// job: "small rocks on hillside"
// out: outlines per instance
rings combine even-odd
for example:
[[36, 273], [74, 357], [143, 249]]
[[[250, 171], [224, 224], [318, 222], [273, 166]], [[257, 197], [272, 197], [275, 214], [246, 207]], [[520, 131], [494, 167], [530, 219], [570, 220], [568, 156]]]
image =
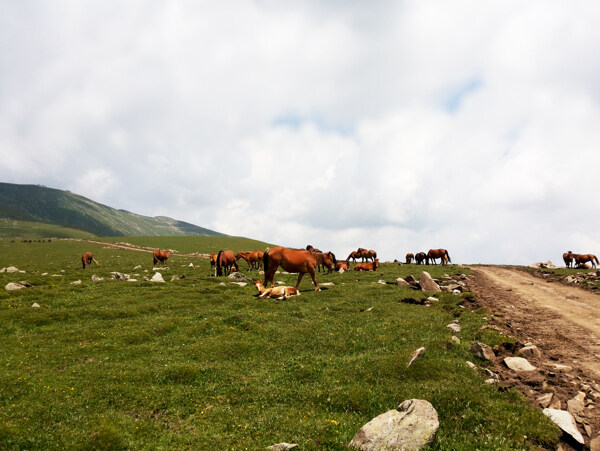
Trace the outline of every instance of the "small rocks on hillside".
[[9, 291], [13, 291], [18, 290], [29, 287], [31, 287], [31, 285], [26, 282], [22, 281], [20, 282], [12, 282], [8, 283], [5, 287], [5, 290]]
[[40, 305], [36, 303], [35, 303], [30, 307], [35, 308], [40, 308]]
[[506, 366], [516, 372], [524, 372], [537, 370], [535, 366], [531, 365], [527, 359], [520, 357], [505, 357], [504, 362]]
[[104, 279], [94, 274], [94, 275], [91, 276], [91, 280], [94, 282], [98, 282], [104, 280]]
[[441, 290], [439, 286], [433, 279], [427, 271], [423, 271], [419, 278], [419, 283], [423, 291], [427, 291], [440, 292]]
[[0, 273], [25, 273], [25, 271], [24, 270], [20, 270], [17, 268], [13, 266], [11, 266], [4, 268], [0, 269]]
[[300, 445], [296, 444], [293, 444], [282, 442], [284, 443], [280, 443], [269, 446], [266, 448], [275, 451], [283, 451], [296, 448]]
[[411, 359], [408, 364], [407, 367], [410, 367], [412, 364], [414, 362], [419, 358], [425, 354], [425, 348], [423, 347], [416, 349], [411, 358]]
[[572, 415], [567, 411], [549, 408], [544, 408], [543, 413], [551, 419], [554, 423], [558, 425], [560, 429], [574, 439], [578, 443], [581, 445], [584, 445], [584, 440], [582, 435], [578, 430], [574, 419]]
[[461, 331], [461, 327], [458, 323], [454, 322], [449, 324], [446, 327], [454, 332], [459, 332]]
[[165, 281], [161, 273], [160, 272], [156, 272], [150, 280], [152, 282], [164, 283]]
[[484, 360], [493, 361], [495, 357], [494, 353], [490, 346], [480, 342], [473, 342], [470, 349], [471, 353], [476, 356]]

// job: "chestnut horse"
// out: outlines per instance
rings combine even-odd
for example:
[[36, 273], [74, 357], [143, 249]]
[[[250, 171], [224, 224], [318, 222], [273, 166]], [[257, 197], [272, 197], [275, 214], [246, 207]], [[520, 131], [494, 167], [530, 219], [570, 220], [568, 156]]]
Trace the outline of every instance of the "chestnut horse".
[[572, 251], [568, 251], [568, 252], [563, 254], [563, 259], [567, 268], [571, 268], [573, 265], [573, 255]]
[[415, 255], [415, 260], [417, 265], [425, 264], [423, 262], [427, 260], [427, 257], [425, 253], [424, 252], [420, 252]]
[[215, 253], [210, 253], [210, 258], [211, 270], [210, 274], [212, 275], [213, 274], [213, 270], [214, 268], [214, 273], [216, 277], [216, 270], [217, 254]]
[[575, 261], [576, 265], [583, 265], [587, 263], [588, 262], [590, 262], [593, 268], [596, 268], [596, 264], [599, 263], [598, 258], [593, 254], [571, 254], [573, 257]]
[[436, 263], [436, 259], [439, 258], [441, 259], [441, 265], [445, 265], [451, 262], [450, 257], [447, 250], [443, 249], [437, 249], [433, 250], [429, 250], [428, 254], [427, 255], [427, 261], [431, 260], [435, 266]]
[[372, 250], [362, 249], [364, 248], [358, 248], [357, 252], [359, 252], [363, 262], [367, 261], [375, 261], [373, 260], [378, 257], [376, 251]]
[[232, 266], [235, 267], [235, 270], [238, 271], [239, 267], [236, 261], [236, 257], [232, 250], [221, 250], [218, 254], [216, 260], [216, 275], [222, 277], [224, 268], [228, 276], [232, 271]]
[[344, 271], [348, 271], [349, 269], [349, 261], [348, 260], [344, 261], [336, 262], [335, 271], [340, 271], [342, 268]]
[[155, 249], [153, 252], [153, 264], [157, 264], [159, 262], [163, 263], [167, 263], [170, 254], [170, 250], [165, 250]]
[[359, 263], [354, 267], [354, 271], [377, 271], [377, 267], [379, 266], [379, 259], [375, 258], [373, 262], [365, 263]]
[[93, 258], [93, 254], [91, 252], [87, 252], [85, 253], [84, 253], [81, 259], [83, 264], [83, 269], [87, 269], [85, 268], [92, 263], [92, 261], [98, 265], [99, 265], [97, 261]]
[[349, 261], [351, 258], [356, 264], [356, 259], [359, 258], [361, 258], [361, 253], [357, 251], [352, 251], [348, 257], [347, 257], [346, 261]]
[[243, 258], [248, 264], [248, 270], [254, 269], [255, 265], [255, 263], [259, 263], [257, 261], [257, 256], [255, 252], [239, 252], [235, 255], [236, 261]]
[[297, 290], [304, 274], [308, 273], [311, 277], [315, 286], [315, 291], [320, 291], [315, 275], [315, 268], [317, 264], [315, 257], [309, 251], [302, 249], [290, 249], [282, 247], [278, 247], [271, 249], [267, 249], [264, 253], [263, 259], [264, 267], [264, 287], [269, 286], [274, 287], [274, 276], [277, 269], [280, 265], [285, 270], [291, 273], [299, 272], [296, 288]]
[[327, 274], [331, 273], [335, 268], [337, 261], [335, 256], [331, 251], [326, 253], [318, 252], [310, 252], [315, 257], [317, 264], [317, 268], [320, 273], [321, 271], [321, 267], [323, 267], [323, 273], [325, 273], [325, 268], [329, 269], [328, 270]]
[[412, 260], [414, 259], [414, 255], [411, 253], [407, 253], [406, 256], [406, 264], [411, 264]]

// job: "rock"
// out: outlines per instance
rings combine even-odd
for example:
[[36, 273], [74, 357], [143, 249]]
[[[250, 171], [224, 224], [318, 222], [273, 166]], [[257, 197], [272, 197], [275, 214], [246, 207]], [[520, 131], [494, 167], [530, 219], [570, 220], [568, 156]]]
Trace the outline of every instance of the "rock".
[[543, 413], [549, 417], [554, 423], [558, 425], [560, 429], [571, 437], [577, 442], [582, 445], [584, 445], [584, 440], [581, 434], [578, 430], [574, 419], [570, 413], [566, 411], [548, 408], [543, 409]]
[[227, 277], [234, 279], [235, 279], [238, 281], [244, 281], [252, 283], [253, 281], [251, 278], [245, 275], [240, 272], [233, 272]]
[[176, 281], [181, 279], [177, 276], [177, 275], [173, 275], [171, 278], [171, 281]]
[[407, 283], [412, 284], [416, 283], [416, 280], [414, 276], [410, 275], [409, 275], [404, 278], [404, 279]]
[[94, 274], [94, 275], [91, 276], [91, 280], [94, 282], [98, 282], [104, 280], [104, 279]]
[[529, 265], [530, 268], [536, 268], [540, 269], [545, 268], [556, 268], [556, 266], [550, 261], [546, 261], [548, 262], [540, 262]]
[[5, 287], [5, 290], [9, 291], [13, 291], [22, 289], [27, 287], [27, 285], [22, 283], [9, 282]]
[[590, 451], [600, 451], [600, 436], [598, 436], [596, 437], [590, 441]]
[[440, 300], [432, 296], [431, 296], [427, 298], [427, 301], [433, 302], [437, 302]]
[[541, 353], [539, 349], [534, 345], [529, 345], [531, 346], [526, 346], [519, 350], [519, 355], [525, 358], [541, 358]]
[[549, 364], [556, 370], [563, 371], [567, 372], [572, 371], [573, 368], [571, 366], [559, 364]]
[[446, 327], [455, 332], [459, 332], [461, 331], [461, 327], [459, 324], [455, 323], [450, 323], [452, 324], [448, 324]]
[[458, 337], [454, 336], [453, 337], [452, 335], [451, 340], [454, 342], [458, 344], [462, 343], [461, 342], [461, 341]]
[[141, 265], [137, 265], [137, 266], [133, 268], [134, 270], [139, 269], [143, 268], [142, 267]]
[[586, 394], [583, 392], [579, 392], [575, 397], [567, 401], [567, 411], [572, 415], [580, 415], [585, 408], [585, 400]]
[[396, 280], [398, 286], [410, 286], [410, 285], [407, 281], [400, 277]]
[[490, 361], [494, 361], [495, 355], [491, 347], [483, 343], [477, 342], [473, 342], [470, 350], [472, 354], [478, 357]]
[[245, 282], [230, 282], [231, 284], [235, 284], [241, 286], [239, 287], [243, 287], [247, 285], [247, 283]]
[[410, 367], [412, 363], [422, 356], [425, 352], [425, 348], [423, 347], [419, 348], [413, 353], [413, 354], [410, 361], [407, 366], [408, 367]]
[[419, 283], [422, 290], [425, 291], [441, 292], [441, 290], [439, 286], [433, 279], [428, 272], [424, 271], [420, 274]]
[[342, 268], [339, 268], [338, 272], [341, 274], [342, 274], [346, 271]]
[[468, 361], [466, 361], [467, 365], [468, 366], [472, 369], [476, 370], [477, 369], [476, 365], [472, 362]]
[[[376, 282], [379, 284], [385, 285], [387, 284], [385, 280], [381, 280], [381, 279]], [[321, 285], [323, 285], [322, 283]]]
[[531, 371], [537, 370], [535, 369], [537, 368], [530, 364], [527, 359], [520, 357], [507, 357], [503, 359], [506, 366], [516, 372]]
[[77, 280], [73, 282], [70, 283], [73, 285], [78, 285], [82, 283], [82, 281], [81, 280]]
[[157, 272], [156, 272], [150, 280], [151, 282], [155, 282], [164, 283], [165, 281], [163, 278], [161, 273]]
[[334, 283], [332, 282], [323, 282], [325, 283], [321, 283], [320, 286], [334, 286]]
[[35, 308], [40, 308], [40, 305], [36, 303], [35, 303], [30, 307]]
[[0, 271], [0, 272], [13, 273], [25, 273], [25, 271], [19, 269], [13, 266], [8, 266], [10, 267], [2, 268]]
[[367, 451], [400, 450], [419, 450], [430, 442], [434, 437], [439, 427], [437, 412], [429, 402], [424, 400], [411, 399], [403, 402], [396, 410], [391, 410], [375, 418], [366, 424], [359, 430], [350, 443], [349, 447], [356, 448]]
[[553, 393], [547, 393], [537, 398], [537, 402], [539, 403], [541, 407], [546, 408], [549, 406], [552, 401], [553, 395]]
[[282, 442], [284, 443], [280, 443], [273, 445], [269, 446], [266, 448], [272, 450], [277, 451], [283, 451], [296, 448], [300, 445], [296, 444], [293, 444]]

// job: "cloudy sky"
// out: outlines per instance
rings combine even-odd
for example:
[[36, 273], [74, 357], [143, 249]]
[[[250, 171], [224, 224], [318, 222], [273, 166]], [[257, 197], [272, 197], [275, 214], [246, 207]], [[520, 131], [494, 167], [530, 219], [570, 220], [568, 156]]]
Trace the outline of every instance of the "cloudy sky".
[[558, 264], [564, 251], [600, 253], [600, 57], [600, 2], [575, 0], [485, 1], [270, 1], [66, 1], [0, 0], [0, 181], [69, 190], [104, 204], [149, 216], [164, 215], [226, 233], [296, 247], [310, 244], [343, 256], [360, 246], [377, 250], [383, 260], [403, 259], [406, 253], [443, 247], [456, 263], [528, 263], [551, 260]]

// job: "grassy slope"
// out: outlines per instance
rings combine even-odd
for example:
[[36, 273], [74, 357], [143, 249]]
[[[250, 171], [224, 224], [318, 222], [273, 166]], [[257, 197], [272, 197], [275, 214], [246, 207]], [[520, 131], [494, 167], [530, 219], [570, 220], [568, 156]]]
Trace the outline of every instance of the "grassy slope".
[[52, 238], [79, 238], [83, 239], [96, 237], [93, 234], [79, 230], [55, 225], [36, 222], [0, 219], [0, 240], [14, 240], [31, 239], [31, 240]]
[[[0, 254], [0, 268], [14, 264], [26, 274], [0, 274], [1, 287], [11, 281], [26, 280], [35, 287], [0, 295], [0, 449], [129, 448], [258, 449], [283, 441], [301, 444], [302, 449], [344, 449], [361, 424], [411, 398], [428, 399], [439, 412], [440, 427], [432, 449], [520, 449], [555, 443], [559, 434], [553, 425], [512, 391], [502, 392], [482, 382], [483, 378], [464, 363], [474, 359], [467, 350], [474, 339], [493, 345], [501, 339], [491, 331], [478, 330], [485, 322], [482, 316], [457, 307], [462, 298], [442, 293], [440, 303], [429, 307], [398, 302], [401, 298], [426, 296], [402, 287], [373, 283], [380, 279], [391, 282], [407, 273], [417, 276], [423, 267], [383, 265], [379, 272], [320, 275], [317, 280], [336, 284], [316, 294], [306, 277], [301, 284], [302, 296], [285, 301], [258, 300], [252, 286], [238, 287], [225, 278], [210, 278], [208, 261], [174, 256], [162, 271], [167, 283], [109, 281], [110, 271], [153, 275], [151, 261], [145, 253], [110, 249], [81, 242], [57, 241], [33, 244], [9, 243]], [[221, 243], [174, 241], [167, 237], [149, 245], [203, 253], [219, 248]], [[452, 334], [445, 326], [456, 317], [460, 319], [462, 343], [447, 351], [446, 343]], [[101, 265], [81, 271], [78, 256], [91, 249]], [[434, 277], [464, 271], [456, 267], [427, 267]], [[412, 351], [425, 345], [426, 355], [407, 368]], [[281, 274], [277, 278], [293, 285], [296, 276]], [[92, 273], [106, 278], [101, 283], [90, 282]], [[174, 273], [185, 279], [169, 282]], [[37, 301], [39, 309], [29, 307]]]

